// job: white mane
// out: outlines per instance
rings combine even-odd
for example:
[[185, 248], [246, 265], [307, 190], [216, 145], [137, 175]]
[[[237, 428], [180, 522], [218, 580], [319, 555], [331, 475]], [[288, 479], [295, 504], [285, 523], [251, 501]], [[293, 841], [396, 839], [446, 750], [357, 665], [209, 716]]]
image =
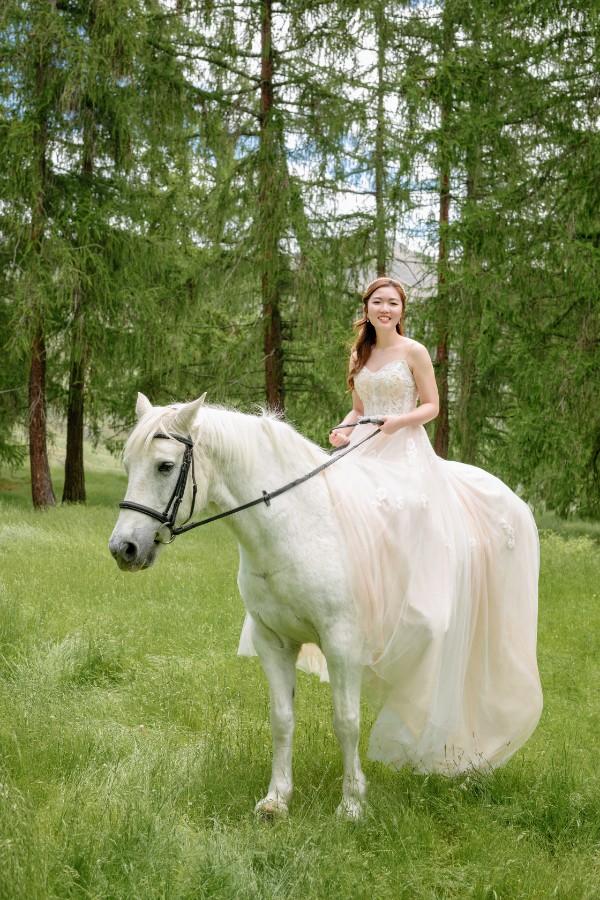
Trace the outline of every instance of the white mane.
[[[219, 459], [224, 467], [235, 465], [251, 473], [255, 468], [257, 453], [265, 449], [264, 442], [268, 445], [276, 461], [285, 465], [292, 458], [299, 466], [312, 467], [322, 463], [326, 457], [325, 452], [300, 434], [289, 424], [282, 421], [277, 415], [263, 410], [262, 415], [250, 415], [222, 407], [205, 405], [201, 408], [198, 418], [191, 430], [191, 436], [197, 449]], [[157, 432], [167, 434], [176, 433], [175, 418], [185, 404], [172, 404], [165, 407], [154, 407], [142, 417], [127, 440], [124, 450], [124, 458], [142, 453]]]

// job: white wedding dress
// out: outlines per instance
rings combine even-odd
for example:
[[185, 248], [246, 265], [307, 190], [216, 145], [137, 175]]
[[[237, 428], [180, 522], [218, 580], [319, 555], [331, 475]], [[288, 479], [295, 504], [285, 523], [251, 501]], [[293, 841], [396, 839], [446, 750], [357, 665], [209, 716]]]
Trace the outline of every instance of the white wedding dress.
[[[412, 426], [389, 436], [380, 433], [326, 471], [353, 561], [356, 603], [364, 634], [365, 680], [379, 703], [379, 713], [370, 735], [369, 756], [397, 768], [408, 763], [421, 772], [433, 771], [451, 775], [472, 769], [486, 770], [504, 763], [531, 736], [541, 714], [542, 696], [536, 658], [539, 546], [536, 527], [529, 508], [503, 482], [481, 469], [436, 457], [423, 426]], [[407, 361], [398, 359], [373, 372], [364, 366], [355, 378], [355, 388], [364, 405], [365, 416], [405, 413], [415, 408], [418, 393]], [[297, 665], [326, 677], [326, 665], [318, 648], [308, 645], [302, 649]], [[351, 441], [358, 444], [373, 428], [372, 424], [354, 427]], [[242, 634], [240, 653], [250, 650]]]

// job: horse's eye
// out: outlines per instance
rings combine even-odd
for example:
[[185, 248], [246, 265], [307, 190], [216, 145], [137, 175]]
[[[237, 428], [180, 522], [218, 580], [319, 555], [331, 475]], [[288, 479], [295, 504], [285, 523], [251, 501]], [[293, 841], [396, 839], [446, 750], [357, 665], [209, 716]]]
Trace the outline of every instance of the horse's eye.
[[160, 473], [167, 474], [174, 468], [174, 463], [170, 462], [163, 462], [158, 465], [158, 470]]

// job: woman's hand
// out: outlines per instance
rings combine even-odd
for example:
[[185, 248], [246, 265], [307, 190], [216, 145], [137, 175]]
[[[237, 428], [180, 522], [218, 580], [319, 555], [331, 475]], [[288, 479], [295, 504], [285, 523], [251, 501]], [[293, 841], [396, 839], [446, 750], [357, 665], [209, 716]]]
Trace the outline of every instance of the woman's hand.
[[384, 423], [380, 426], [380, 429], [384, 434], [391, 435], [397, 432], [404, 426], [403, 417], [398, 415], [391, 415], [387, 416], [377, 416]]
[[345, 434], [341, 431], [335, 429], [330, 432], [329, 437], [330, 443], [335, 447], [341, 447], [345, 446], [350, 443], [350, 438]]

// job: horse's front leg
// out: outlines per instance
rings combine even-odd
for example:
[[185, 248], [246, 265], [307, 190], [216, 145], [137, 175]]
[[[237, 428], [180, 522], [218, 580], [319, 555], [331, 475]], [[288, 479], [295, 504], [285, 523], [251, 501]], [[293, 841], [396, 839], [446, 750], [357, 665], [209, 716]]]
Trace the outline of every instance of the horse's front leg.
[[358, 662], [353, 660], [351, 653], [345, 654], [338, 651], [326, 654], [333, 701], [333, 725], [340, 746], [344, 772], [341, 802], [336, 811], [338, 815], [351, 820], [360, 819], [364, 812], [366, 801], [366, 779], [361, 766], [358, 750], [360, 727], [360, 703], [362, 667]]
[[254, 811], [267, 818], [286, 816], [293, 789], [292, 764], [292, 747], [295, 721], [294, 710], [294, 698], [296, 678], [295, 664], [298, 654], [298, 648], [285, 647], [276, 634], [265, 626], [254, 621], [253, 642], [269, 684], [270, 698], [270, 720], [273, 746], [272, 773], [267, 795], [257, 803]]

